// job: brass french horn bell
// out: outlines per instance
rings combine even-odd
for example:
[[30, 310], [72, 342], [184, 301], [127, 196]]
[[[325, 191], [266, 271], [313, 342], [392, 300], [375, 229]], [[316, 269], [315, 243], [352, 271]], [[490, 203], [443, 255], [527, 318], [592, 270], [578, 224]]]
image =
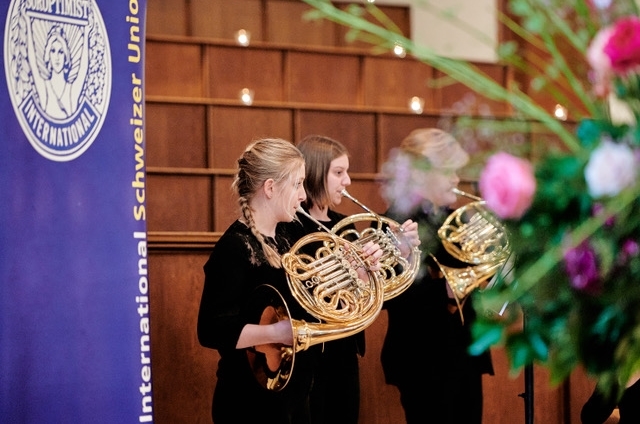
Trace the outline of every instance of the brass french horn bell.
[[454, 188], [453, 192], [473, 200], [458, 208], [449, 215], [438, 231], [438, 235], [444, 247], [452, 256], [461, 261], [470, 264], [464, 268], [455, 268], [442, 265], [434, 258], [441, 270], [452, 292], [462, 320], [462, 307], [468, 295], [477, 288], [481, 287], [503, 267], [512, 252], [507, 232], [503, 224], [486, 208], [484, 199]]
[[[399, 249], [400, 243], [407, 243], [403, 238], [400, 224], [392, 219], [377, 214], [350, 194], [344, 189], [341, 194], [358, 205], [366, 211], [365, 213], [351, 215], [338, 222], [330, 231], [346, 239], [353, 240], [358, 245], [362, 246], [370, 241], [378, 244], [384, 253], [379, 261], [384, 280], [384, 300], [390, 300], [403, 292], [414, 282], [420, 266], [421, 252], [417, 246], [411, 246], [411, 253], [408, 259], [404, 257]], [[355, 224], [359, 223], [365, 223], [360, 231]]]
[[[329, 232], [321, 231], [307, 235], [296, 242], [289, 251], [282, 256], [282, 265], [286, 273], [289, 288], [296, 301], [311, 315], [319, 321], [312, 323], [290, 317], [289, 309], [281, 295], [271, 286], [263, 285], [257, 288], [252, 298], [248, 309], [253, 312], [253, 323], [270, 324], [286, 319], [291, 322], [293, 337], [292, 346], [285, 346], [272, 344], [257, 346], [247, 350], [247, 357], [258, 382], [268, 390], [281, 391], [289, 381], [295, 361], [295, 354], [314, 345], [350, 336], [363, 330], [373, 323], [381, 311], [383, 300], [383, 281], [379, 272], [370, 270], [370, 264], [361, 257], [362, 251], [360, 247]], [[367, 282], [360, 278], [357, 268], [365, 268], [368, 277]], [[308, 254], [309, 246], [319, 246], [313, 255]]]

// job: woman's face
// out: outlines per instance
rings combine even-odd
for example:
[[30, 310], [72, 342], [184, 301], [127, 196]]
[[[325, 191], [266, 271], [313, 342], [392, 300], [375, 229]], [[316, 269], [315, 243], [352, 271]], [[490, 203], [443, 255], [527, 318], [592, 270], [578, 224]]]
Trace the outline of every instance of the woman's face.
[[425, 172], [424, 191], [423, 196], [437, 207], [449, 206], [456, 202], [457, 198], [456, 194], [451, 190], [458, 185], [460, 180], [457, 174], [458, 169], [444, 168], [433, 168]]
[[279, 184], [277, 196], [279, 197], [279, 211], [277, 214], [278, 222], [291, 222], [294, 218], [298, 209], [303, 201], [306, 199], [306, 193], [303, 184], [305, 176], [305, 169], [303, 164], [297, 171], [292, 173], [289, 177]]
[[343, 155], [332, 160], [326, 177], [326, 186], [327, 192], [330, 196], [331, 205], [339, 205], [341, 202], [343, 197], [341, 193], [345, 188], [351, 184], [351, 180], [348, 174], [349, 160], [347, 155]]
[[49, 56], [52, 70], [56, 73], [60, 73], [63, 69], [65, 64], [65, 54], [63, 46], [61, 42], [56, 40], [51, 43], [51, 47], [49, 52]]

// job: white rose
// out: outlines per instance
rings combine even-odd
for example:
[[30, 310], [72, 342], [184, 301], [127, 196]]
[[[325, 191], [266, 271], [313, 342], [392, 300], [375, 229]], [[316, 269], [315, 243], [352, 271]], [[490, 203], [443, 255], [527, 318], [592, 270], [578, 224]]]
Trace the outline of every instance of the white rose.
[[594, 198], [598, 198], [604, 196], [614, 196], [627, 187], [633, 184], [637, 175], [637, 169], [636, 162], [633, 151], [628, 145], [620, 143], [615, 143], [609, 140], [604, 140], [601, 145], [592, 152], [588, 163], [585, 169], [585, 177], [588, 187], [590, 195]]

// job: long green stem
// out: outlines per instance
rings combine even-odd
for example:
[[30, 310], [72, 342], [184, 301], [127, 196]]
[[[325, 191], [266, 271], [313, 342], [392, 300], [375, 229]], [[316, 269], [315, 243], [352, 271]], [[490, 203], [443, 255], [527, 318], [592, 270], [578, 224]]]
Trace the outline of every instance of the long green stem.
[[495, 100], [509, 102], [519, 111], [532, 119], [537, 120], [550, 129], [558, 136], [569, 150], [578, 152], [579, 146], [573, 134], [566, 129], [561, 123], [533, 101], [524, 93], [517, 91], [511, 91], [496, 82], [468, 63], [458, 60], [444, 58], [426, 47], [417, 45], [413, 42], [400, 34], [393, 32], [374, 24], [359, 16], [355, 16], [337, 8], [325, 0], [302, 0], [319, 11], [319, 15], [310, 14], [311, 17], [323, 17], [345, 26], [370, 33], [391, 43], [399, 42], [419, 60], [439, 70], [486, 97]]
[[[508, 291], [503, 293], [491, 301], [494, 307], [502, 305], [508, 301], [512, 302], [522, 297], [525, 293], [533, 288], [537, 282], [544, 278], [563, 258], [563, 251], [568, 246], [558, 245], [546, 251], [546, 252], [537, 260], [521, 273], [517, 280], [517, 284], [511, 284]], [[570, 233], [571, 243], [574, 246], [578, 245], [596, 232], [610, 216], [614, 216], [632, 204], [640, 195], [640, 185], [636, 185], [634, 188], [626, 190], [617, 197], [613, 199], [604, 212], [583, 222]]]

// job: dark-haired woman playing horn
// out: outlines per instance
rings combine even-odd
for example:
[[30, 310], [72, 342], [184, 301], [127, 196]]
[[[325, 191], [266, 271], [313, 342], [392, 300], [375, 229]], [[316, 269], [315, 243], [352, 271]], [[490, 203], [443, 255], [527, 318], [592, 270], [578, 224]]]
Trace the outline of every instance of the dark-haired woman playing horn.
[[[332, 138], [321, 135], [309, 135], [296, 145], [305, 156], [306, 173], [304, 182], [307, 198], [302, 205], [304, 209], [313, 220], [299, 213], [297, 221], [287, 225], [294, 231], [301, 231], [300, 236], [319, 230], [318, 223], [322, 224], [326, 229], [331, 229], [348, 216], [334, 210], [343, 200], [343, 191], [352, 183], [349, 174], [349, 152], [342, 143]], [[314, 424], [358, 424], [360, 397], [359, 368], [359, 356], [364, 355], [365, 349], [364, 330], [352, 336], [324, 343], [323, 349], [311, 394], [311, 402], [312, 420]], [[415, 245], [419, 244], [417, 224], [407, 220], [403, 225], [404, 237]]]
[[[423, 259], [420, 273], [414, 282], [404, 293], [384, 303], [388, 314], [388, 328], [382, 350], [381, 359], [386, 382], [398, 387], [407, 423], [413, 424], [433, 422], [437, 415], [439, 423], [482, 423], [482, 373], [493, 374], [492, 362], [488, 352], [480, 356], [471, 356], [467, 350], [471, 341], [471, 328], [475, 314], [470, 298], [462, 303], [462, 320], [455, 297], [433, 257], [442, 265], [455, 268], [463, 268], [469, 265], [454, 258], [445, 250], [437, 233], [439, 228], [452, 211], [451, 206], [458, 200], [453, 190], [460, 181], [457, 173], [470, 158], [453, 136], [439, 129], [417, 129], [410, 133], [382, 167], [385, 180], [381, 193], [390, 205], [386, 215], [397, 220], [410, 218], [418, 222]], [[428, 346], [428, 351], [408, 350], [406, 346], [415, 346], [416, 335]]]

